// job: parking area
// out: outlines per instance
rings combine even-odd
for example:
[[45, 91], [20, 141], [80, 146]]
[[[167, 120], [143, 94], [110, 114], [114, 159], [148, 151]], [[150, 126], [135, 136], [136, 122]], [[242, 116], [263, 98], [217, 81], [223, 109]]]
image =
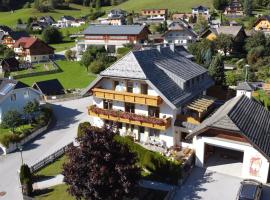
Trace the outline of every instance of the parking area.
[[[237, 177], [231, 176], [208, 170], [204, 168], [195, 167], [191, 174], [183, 185], [179, 189], [176, 193], [174, 200], [229, 200], [233, 200], [236, 198], [240, 183], [242, 179]], [[263, 190], [263, 194], [261, 200], [270, 200], [270, 186], [264, 186]]]

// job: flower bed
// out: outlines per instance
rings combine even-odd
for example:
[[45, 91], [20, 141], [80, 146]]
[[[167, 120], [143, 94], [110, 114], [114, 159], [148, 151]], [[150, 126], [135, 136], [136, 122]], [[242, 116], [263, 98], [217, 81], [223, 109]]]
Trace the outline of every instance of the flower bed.
[[117, 117], [134, 121], [138, 121], [142, 123], [147, 123], [156, 124], [162, 126], [166, 126], [167, 122], [167, 120], [166, 119], [162, 119], [149, 116], [140, 115], [132, 113], [124, 112], [125, 111], [108, 110], [96, 107], [95, 105], [89, 107], [89, 110], [97, 114], [107, 115], [115, 117]]

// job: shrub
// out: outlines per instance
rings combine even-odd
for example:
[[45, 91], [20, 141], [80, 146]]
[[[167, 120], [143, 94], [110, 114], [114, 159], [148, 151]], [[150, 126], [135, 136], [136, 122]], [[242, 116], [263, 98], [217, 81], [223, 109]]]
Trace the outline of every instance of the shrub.
[[24, 179], [22, 183], [20, 184], [22, 184], [23, 192], [24, 195], [31, 196], [31, 195], [33, 191], [32, 183], [33, 185], [32, 180], [28, 179]]
[[29, 167], [27, 164], [23, 164], [22, 166], [21, 164], [20, 173], [20, 179], [21, 183], [26, 179], [30, 179], [30, 180], [32, 179], [32, 175]]
[[0, 136], [0, 142], [3, 146], [8, 147], [10, 143], [15, 143], [19, 141], [20, 139], [20, 137], [16, 134], [5, 134], [4, 136], [3, 134], [1, 138]]
[[148, 169], [151, 173], [148, 177], [144, 177], [152, 180], [157, 180], [162, 182], [166, 182], [176, 184], [181, 177], [181, 163], [168, 160], [166, 157], [156, 152], [149, 151], [138, 144], [134, 143], [130, 138], [118, 136], [115, 136], [115, 140], [121, 143], [127, 144], [131, 151], [136, 153], [139, 161], [138, 165], [143, 169]]
[[92, 73], [97, 74], [104, 70], [105, 68], [105, 67], [104, 63], [100, 60], [95, 60], [89, 65], [91, 66], [89, 66]]
[[87, 131], [90, 127], [91, 129], [91, 124], [88, 122], [82, 122], [84, 123], [80, 123], [78, 127], [77, 136], [78, 138], [83, 136], [86, 132], [86, 129]]

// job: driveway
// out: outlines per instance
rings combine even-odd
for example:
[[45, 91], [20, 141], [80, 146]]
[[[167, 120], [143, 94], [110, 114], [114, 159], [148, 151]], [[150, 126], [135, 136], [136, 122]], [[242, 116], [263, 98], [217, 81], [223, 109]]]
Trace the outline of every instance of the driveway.
[[[76, 138], [78, 124], [83, 121], [89, 121], [89, 117], [87, 114], [87, 107], [91, 104], [92, 100], [91, 96], [86, 98], [59, 103], [55, 103], [51, 105], [54, 111], [57, 122], [50, 131], [38, 137], [31, 143], [26, 144], [23, 148], [23, 155], [24, 163], [31, 165], [41, 160], [52, 153], [74, 140], [75, 136]], [[21, 164], [21, 161], [19, 152], [15, 152], [4, 156], [0, 156], [0, 193], [5, 192], [6, 194], [1, 197], [0, 195], [0, 200], [21, 200], [22, 198], [19, 186], [19, 181], [17, 172]]]
[[[243, 179], [236, 177], [219, 173], [202, 168], [195, 167], [185, 183], [176, 193], [174, 200], [233, 200], [236, 198], [240, 184]], [[270, 194], [270, 186], [264, 186], [261, 200], [269, 200]]]

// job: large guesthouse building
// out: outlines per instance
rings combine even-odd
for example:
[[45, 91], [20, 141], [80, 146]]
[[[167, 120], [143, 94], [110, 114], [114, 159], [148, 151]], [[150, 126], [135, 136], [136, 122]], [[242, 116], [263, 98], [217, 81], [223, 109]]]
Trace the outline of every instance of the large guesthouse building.
[[95, 126], [114, 125], [118, 128], [121, 135], [131, 135], [139, 142], [146, 142], [152, 140], [162, 143], [165, 147], [170, 147], [174, 145], [181, 145], [181, 132], [177, 126], [181, 120], [187, 121], [193, 123], [198, 123], [207, 111], [206, 107], [198, 109], [190, 104], [197, 99], [205, 100], [207, 102], [212, 102], [210, 97], [203, 96], [205, 92], [213, 83], [212, 79], [208, 75], [206, 69], [184, 57], [176, 51], [173, 45], [169, 47], [158, 47], [154, 49], [150, 49], [137, 51], [132, 51], [104, 71], [100, 73], [96, 80], [91, 83], [83, 94], [93, 94], [93, 105], [88, 108], [89, 114], [92, 118]]

